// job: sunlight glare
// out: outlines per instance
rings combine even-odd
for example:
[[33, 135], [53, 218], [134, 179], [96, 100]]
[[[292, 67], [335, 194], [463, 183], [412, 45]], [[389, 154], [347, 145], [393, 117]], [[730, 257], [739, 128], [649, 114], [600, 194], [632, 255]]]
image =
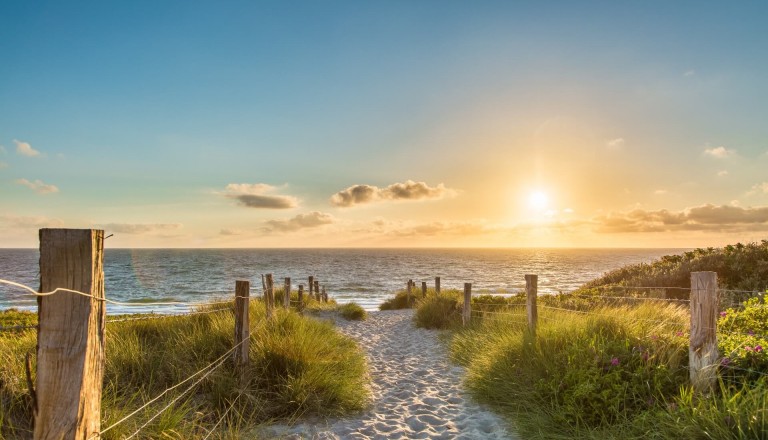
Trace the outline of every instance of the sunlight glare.
[[549, 199], [546, 193], [542, 191], [537, 190], [530, 193], [528, 199], [528, 204], [530, 208], [539, 211], [543, 210], [547, 207], [549, 203]]

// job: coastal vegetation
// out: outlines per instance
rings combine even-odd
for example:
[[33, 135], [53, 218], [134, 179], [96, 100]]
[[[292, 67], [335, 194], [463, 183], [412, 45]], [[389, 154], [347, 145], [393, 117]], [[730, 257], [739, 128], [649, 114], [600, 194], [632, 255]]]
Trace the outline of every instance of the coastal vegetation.
[[[615, 270], [573, 292], [539, 296], [539, 324], [535, 336], [528, 329], [525, 311], [525, 296], [521, 293], [505, 297], [484, 295], [472, 297], [472, 324], [461, 327], [463, 300], [460, 291], [449, 290], [417, 300], [414, 320], [418, 327], [451, 329], [450, 348], [453, 360], [467, 368], [466, 383], [475, 397], [509, 416], [523, 438], [568, 439], [686, 438], [691, 439], [768, 439], [768, 353], [768, 308], [762, 301], [768, 279], [768, 241], [743, 245], [739, 244], [718, 249], [697, 250]], [[690, 312], [688, 302], [678, 300], [690, 285], [690, 271], [717, 271], [724, 294], [718, 324], [718, 385], [709, 394], [695, 394], [689, 384], [688, 359]], [[638, 285], [650, 289], [626, 289]]]
[[367, 312], [358, 304], [354, 302], [349, 303], [345, 304], [338, 307], [338, 311], [342, 317], [348, 320], [365, 320], [367, 316]]
[[[266, 320], [264, 303], [252, 300], [250, 308], [251, 332], [249, 380], [244, 384], [234, 372], [231, 356], [187, 395], [182, 392], [190, 383], [169, 390], [165, 396], [114, 427], [110, 427], [150, 400], [207, 366], [232, 348], [234, 321], [231, 304], [222, 311], [198, 310], [201, 314], [159, 317], [143, 320], [121, 320], [110, 317], [107, 324], [105, 377], [102, 401], [102, 427], [105, 439], [124, 438], [140, 430], [139, 438], [203, 438], [222, 420], [210, 438], [240, 438], [260, 423], [276, 420], [291, 420], [304, 415], [336, 416], [363, 408], [367, 401], [366, 363], [361, 351], [353, 340], [340, 334], [329, 322], [305, 317], [293, 311], [277, 309], [271, 322]], [[36, 332], [33, 328], [0, 332], [0, 438], [29, 438], [32, 418], [32, 402], [25, 377], [25, 354], [35, 352]], [[4, 323], [35, 325], [36, 315], [23, 312], [0, 313]], [[324, 309], [335, 305], [306, 298], [306, 309]], [[160, 412], [171, 400], [180, 399], [165, 411]], [[158, 417], [143, 427], [145, 423], [159, 413]]]

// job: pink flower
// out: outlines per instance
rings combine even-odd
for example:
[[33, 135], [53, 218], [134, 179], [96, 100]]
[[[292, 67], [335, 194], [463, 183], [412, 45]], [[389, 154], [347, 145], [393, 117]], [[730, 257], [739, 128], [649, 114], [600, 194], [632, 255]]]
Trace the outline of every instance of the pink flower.
[[614, 357], [614, 358], [611, 359], [611, 365], [614, 366], [618, 366], [620, 362], [619, 359]]
[[[749, 346], [746, 346], [744, 347], [746, 351], [750, 352], [753, 351], [753, 348]], [[761, 348], [762, 350], [762, 347]]]
[[754, 347], [754, 351], [756, 352], [760, 352], [763, 351], [763, 347], [761, 345], [757, 345]]
[[719, 313], [720, 317], [725, 317], [727, 316], [727, 312], [725, 311], [723, 311]]

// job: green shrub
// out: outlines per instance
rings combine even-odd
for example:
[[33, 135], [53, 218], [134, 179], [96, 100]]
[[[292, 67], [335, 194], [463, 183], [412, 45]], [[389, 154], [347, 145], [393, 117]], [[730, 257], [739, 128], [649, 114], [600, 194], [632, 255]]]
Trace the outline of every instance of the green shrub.
[[367, 316], [366, 311], [359, 305], [357, 303], [351, 302], [338, 307], [338, 310], [341, 316], [348, 320], [365, 320]]
[[729, 309], [720, 313], [718, 321], [718, 348], [722, 357], [721, 364], [721, 372], [729, 383], [735, 383], [754, 382], [763, 377], [763, 373], [768, 371], [768, 306], [762, 303], [759, 298], [752, 298], [744, 303], [743, 307]]

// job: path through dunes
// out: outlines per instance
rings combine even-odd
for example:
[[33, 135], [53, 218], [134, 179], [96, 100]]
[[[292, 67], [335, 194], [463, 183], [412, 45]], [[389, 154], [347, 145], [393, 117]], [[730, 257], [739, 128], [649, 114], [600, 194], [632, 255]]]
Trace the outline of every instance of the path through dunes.
[[337, 317], [337, 325], [342, 332], [356, 339], [366, 352], [372, 379], [373, 402], [366, 411], [348, 418], [319, 423], [307, 422], [292, 426], [272, 426], [262, 432], [268, 436], [292, 439], [428, 439], [517, 439], [501, 418], [472, 401], [461, 385], [463, 369], [449, 362], [446, 348], [438, 339], [438, 332], [415, 328], [412, 322], [413, 310], [370, 312], [366, 321], [348, 321]]

